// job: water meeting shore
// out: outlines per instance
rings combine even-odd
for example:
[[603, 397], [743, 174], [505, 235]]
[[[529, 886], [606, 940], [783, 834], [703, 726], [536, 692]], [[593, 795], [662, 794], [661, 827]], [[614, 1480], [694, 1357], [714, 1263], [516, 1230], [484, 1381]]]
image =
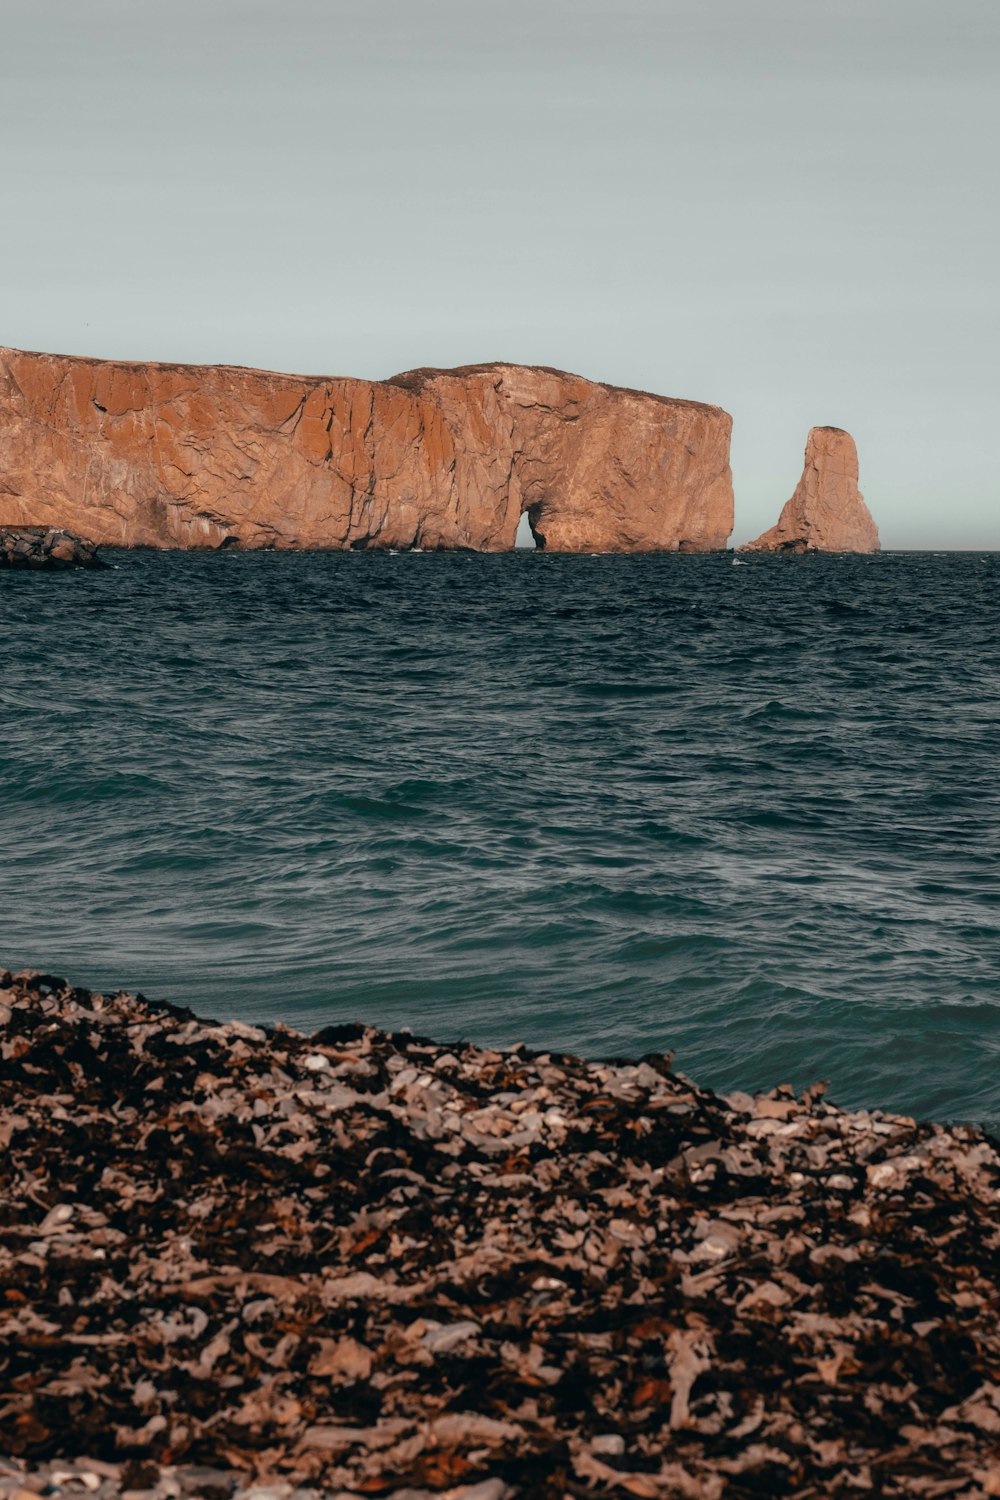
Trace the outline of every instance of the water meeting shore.
[[0, 1495], [313, 1496], [498, 1500], [595, 1495], [650, 1497], [1000, 1496], [1000, 1160], [996, 1142], [979, 1129], [836, 1107], [822, 1089], [717, 1096], [673, 1071], [668, 1056], [605, 1063], [522, 1048], [491, 1049], [342, 1024], [312, 1034], [211, 1021], [137, 995], [90, 993], [49, 975], [0, 973]]

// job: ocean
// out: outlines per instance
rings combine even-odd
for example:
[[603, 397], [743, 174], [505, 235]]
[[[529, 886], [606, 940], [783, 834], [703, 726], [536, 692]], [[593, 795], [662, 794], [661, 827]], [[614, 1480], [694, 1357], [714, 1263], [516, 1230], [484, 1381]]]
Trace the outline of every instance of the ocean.
[[169, 553], [104, 550], [108, 571], [0, 575], [1, 962], [42, 968], [88, 986], [137, 989], [214, 1016], [315, 1028], [348, 1018], [432, 1036], [616, 1057], [671, 1050], [679, 1069], [722, 1091], [828, 1080], [835, 1101], [942, 1119], [1000, 1121], [1000, 554], [886, 553], [871, 557], [596, 556], [337, 553]]

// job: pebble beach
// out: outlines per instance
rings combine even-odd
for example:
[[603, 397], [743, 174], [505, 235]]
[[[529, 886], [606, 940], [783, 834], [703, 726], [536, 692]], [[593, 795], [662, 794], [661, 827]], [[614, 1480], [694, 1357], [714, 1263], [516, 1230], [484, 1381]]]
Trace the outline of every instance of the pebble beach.
[[1000, 1156], [988, 1133], [876, 1111], [842, 1111], [817, 1087], [720, 1097], [673, 1071], [668, 1055], [599, 1063], [550, 1052], [451, 1045], [347, 1023], [313, 1033], [213, 1022], [137, 995], [91, 993], [50, 975], [0, 974], [0, 1494], [283, 1499], [293, 1495], [468, 1500], [605, 1495], [660, 1497], [1000, 1496]]

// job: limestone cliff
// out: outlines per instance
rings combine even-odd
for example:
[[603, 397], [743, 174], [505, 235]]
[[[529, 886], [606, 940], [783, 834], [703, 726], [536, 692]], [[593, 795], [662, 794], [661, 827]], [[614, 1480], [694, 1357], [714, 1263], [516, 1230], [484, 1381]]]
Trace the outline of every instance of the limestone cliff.
[[293, 376], [235, 367], [120, 363], [0, 349], [0, 523], [70, 528], [98, 543], [176, 547], [463, 548], [492, 551], [512, 548], [521, 512], [527, 511], [538, 542], [553, 551], [707, 550], [725, 548], [734, 520], [729, 448], [731, 418], [720, 408], [602, 385], [558, 371], [505, 364], [410, 372], [385, 381]]
[[858, 488], [858, 461], [855, 443], [850, 434], [840, 428], [819, 427], [811, 429], [807, 441], [803, 474], [794, 493], [782, 510], [776, 525], [738, 550], [804, 552], [811, 551], [871, 553], [878, 551], [880, 546], [877, 528]]

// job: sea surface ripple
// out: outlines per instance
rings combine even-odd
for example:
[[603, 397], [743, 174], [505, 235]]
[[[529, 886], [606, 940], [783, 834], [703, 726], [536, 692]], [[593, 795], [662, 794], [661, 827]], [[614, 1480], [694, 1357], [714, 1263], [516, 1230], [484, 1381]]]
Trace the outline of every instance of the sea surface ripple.
[[0, 576], [3, 962], [42, 967], [89, 985], [135, 988], [219, 1016], [317, 1026], [348, 1017], [429, 1035], [617, 1056], [672, 1049], [682, 1070], [721, 1090], [829, 1080], [835, 1100], [951, 1119], [1000, 1120], [1000, 554], [897, 554], [863, 557], [602, 556], [107, 552], [108, 572]]

